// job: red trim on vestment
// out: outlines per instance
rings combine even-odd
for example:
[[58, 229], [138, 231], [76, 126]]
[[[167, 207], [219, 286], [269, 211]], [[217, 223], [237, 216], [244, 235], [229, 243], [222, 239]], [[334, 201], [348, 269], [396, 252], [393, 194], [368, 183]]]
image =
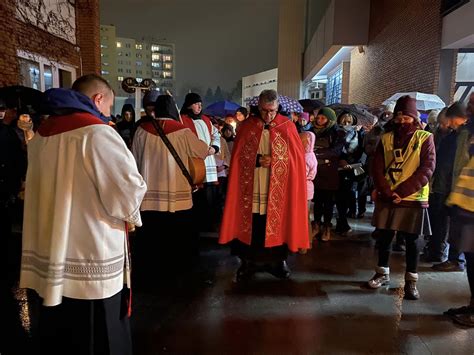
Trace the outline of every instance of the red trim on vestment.
[[78, 112], [67, 115], [61, 116], [51, 116], [42, 122], [37, 132], [44, 137], [51, 136], [63, 133], [87, 126], [98, 124], [106, 124], [95, 116], [89, 113], [83, 112]]
[[[184, 125], [179, 122], [172, 120], [157, 120], [157, 123], [161, 125], [166, 135], [186, 128]], [[142, 128], [149, 133], [154, 135], [159, 136], [159, 135], [154, 126], [153, 123], [148, 121], [141, 124], [140, 127]]]

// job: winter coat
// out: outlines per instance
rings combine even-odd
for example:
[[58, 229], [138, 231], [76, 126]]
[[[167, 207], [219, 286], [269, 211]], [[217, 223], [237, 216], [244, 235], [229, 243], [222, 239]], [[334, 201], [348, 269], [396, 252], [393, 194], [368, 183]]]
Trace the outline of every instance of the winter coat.
[[305, 151], [306, 172], [307, 186], [307, 199], [312, 200], [314, 196], [314, 186], [313, 181], [317, 174], [317, 168], [318, 164], [317, 159], [314, 153], [315, 140], [316, 138], [313, 132], [303, 132], [299, 134], [299, 135], [302, 140]]

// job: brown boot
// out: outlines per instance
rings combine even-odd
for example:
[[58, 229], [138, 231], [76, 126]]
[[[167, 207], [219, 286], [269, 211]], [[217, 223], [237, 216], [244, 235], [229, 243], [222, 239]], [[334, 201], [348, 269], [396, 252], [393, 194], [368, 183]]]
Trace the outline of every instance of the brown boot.
[[404, 297], [405, 299], [412, 300], [418, 300], [420, 297], [418, 290], [416, 286], [416, 283], [418, 279], [418, 274], [416, 273], [411, 273], [407, 272], [405, 276]]
[[330, 226], [325, 226], [324, 225], [322, 234], [321, 239], [321, 241], [326, 242], [330, 240], [331, 235], [331, 231]]

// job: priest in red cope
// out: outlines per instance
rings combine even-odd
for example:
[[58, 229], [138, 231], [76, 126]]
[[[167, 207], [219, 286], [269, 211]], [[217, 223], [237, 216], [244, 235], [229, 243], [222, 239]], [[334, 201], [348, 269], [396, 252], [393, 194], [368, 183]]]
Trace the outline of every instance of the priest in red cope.
[[294, 124], [288, 118], [278, 114], [279, 105], [277, 92], [273, 90], [265, 90], [259, 95], [258, 113], [251, 116], [241, 124], [233, 148], [228, 189], [219, 242], [222, 244], [231, 243], [232, 254], [240, 257], [241, 265], [236, 274], [237, 281], [249, 279], [256, 271], [266, 271], [281, 279], [289, 279], [290, 271], [286, 262], [289, 251], [297, 252], [299, 248], [309, 249], [307, 212], [306, 171], [303, 147]]

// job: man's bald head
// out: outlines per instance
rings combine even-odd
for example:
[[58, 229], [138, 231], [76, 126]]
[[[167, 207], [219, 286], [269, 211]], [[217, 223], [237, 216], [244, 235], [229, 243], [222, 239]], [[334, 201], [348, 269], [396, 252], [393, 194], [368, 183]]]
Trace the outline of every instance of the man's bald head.
[[112, 88], [106, 80], [100, 76], [95, 74], [87, 74], [77, 79], [73, 84], [72, 89], [81, 93], [90, 98], [94, 103], [102, 114], [108, 117], [111, 113], [111, 108], [113, 104], [114, 100], [114, 93]]

